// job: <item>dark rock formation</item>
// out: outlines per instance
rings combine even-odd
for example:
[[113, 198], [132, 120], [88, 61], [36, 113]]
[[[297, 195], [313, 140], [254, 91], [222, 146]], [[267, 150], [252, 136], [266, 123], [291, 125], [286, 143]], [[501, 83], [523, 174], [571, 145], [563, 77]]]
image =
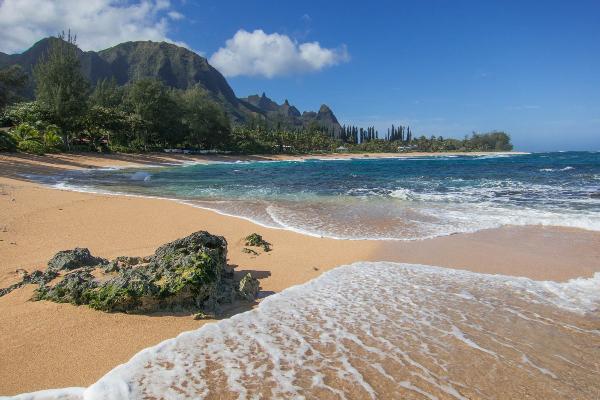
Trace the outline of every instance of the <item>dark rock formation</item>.
[[230, 303], [238, 299], [253, 301], [258, 292], [259, 282], [248, 273], [241, 281], [236, 281], [232, 270], [227, 264], [227, 243], [224, 238], [201, 231], [164, 245], [158, 248], [153, 256], [145, 258], [135, 257], [118, 257], [110, 262], [101, 258], [93, 257], [86, 248], [58, 252], [50, 261], [46, 272], [36, 271], [30, 274], [23, 270], [21, 282], [0, 291], [0, 296], [28, 283], [35, 283], [39, 285], [32, 300], [43, 300], [89, 306], [96, 309], [109, 312], [152, 312], [161, 310], [205, 312], [212, 315], [218, 312], [221, 304]]
[[298, 109], [290, 104], [287, 99], [280, 105], [275, 102], [262, 93], [262, 95], [252, 95], [239, 100], [250, 109], [265, 116], [267, 120], [276, 125], [289, 128], [306, 128], [314, 125], [320, 128], [325, 128], [335, 135], [339, 134], [341, 127], [332, 110], [326, 105], [322, 105], [318, 112], [310, 111], [306, 111], [301, 114]]
[[248, 246], [258, 247], [262, 247], [265, 252], [267, 252], [271, 251], [271, 244], [268, 242], [264, 240], [262, 236], [256, 233], [252, 233], [245, 238], [245, 245]]
[[74, 248], [76, 249], [57, 252], [48, 263], [48, 267], [47, 271], [52, 271], [56, 272], [64, 270], [71, 270], [83, 267], [100, 265], [101, 264], [107, 264], [108, 260], [101, 258], [93, 257], [87, 248]]
[[58, 276], [58, 272], [51, 271], [43, 272], [38, 270], [34, 271], [30, 274], [26, 271], [22, 269], [15, 271], [21, 275], [21, 281], [11, 285], [9, 287], [0, 289], [0, 297], [1, 297], [27, 284], [33, 284], [44, 285], [52, 280]]
[[69, 303], [77, 305], [88, 304], [92, 290], [98, 286], [98, 283], [88, 269], [81, 269], [67, 273], [63, 279], [53, 286], [49, 287], [44, 284], [40, 285], [34, 296], [34, 300], [47, 300], [59, 303]]
[[258, 293], [259, 289], [259, 283], [256, 279], [255, 280], [249, 272], [242, 279], [239, 283], [239, 287], [238, 289], [240, 296], [244, 299], [248, 301], [253, 301]]
[[[121, 269], [137, 265], [143, 262], [144, 259], [140, 257], [119, 256], [113, 260], [105, 267], [104, 271], [107, 273], [120, 271]], [[150, 260], [146, 260], [145, 262], [147, 262]]]

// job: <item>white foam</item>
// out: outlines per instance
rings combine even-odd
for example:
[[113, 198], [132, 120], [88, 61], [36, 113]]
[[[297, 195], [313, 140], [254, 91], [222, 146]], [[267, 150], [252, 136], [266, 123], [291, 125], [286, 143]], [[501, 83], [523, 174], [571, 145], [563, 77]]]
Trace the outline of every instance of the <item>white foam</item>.
[[541, 172], [548, 172], [563, 171], [567, 171], [572, 170], [575, 168], [571, 166], [566, 166], [566, 167], [558, 169], [552, 168], [543, 168], [538, 170]]
[[[577, 315], [597, 314], [600, 303], [600, 273], [589, 279], [577, 279], [563, 283], [534, 281], [526, 278], [482, 274], [428, 266], [382, 262], [363, 262], [337, 268], [312, 281], [268, 297], [255, 309], [183, 334], [140, 352], [127, 363], [117, 367], [87, 389], [76, 388], [22, 395], [19, 399], [35, 400], [60, 398], [109, 399], [219, 397], [219, 393], [237, 393], [240, 398], [318, 398], [324, 391], [340, 398], [381, 398], [380, 389], [387, 384], [401, 397], [404, 390], [431, 398], [455, 398], [490, 397], [496, 389], [494, 373], [513, 374], [511, 379], [518, 379], [526, 370], [528, 386], [537, 383], [573, 399], [571, 381], [577, 379], [592, 382], [594, 355], [579, 357], [581, 353], [599, 351], [584, 346], [600, 339], [600, 331], [580, 328], [575, 337], [565, 323], [577, 324]], [[471, 370], [462, 364], [463, 358], [474, 364]], [[530, 304], [536, 305], [535, 310], [527, 310]], [[478, 368], [485, 368], [486, 374], [480, 374]]]
[[390, 192], [390, 196], [401, 200], [405, 200], [408, 201], [413, 200], [415, 195], [414, 192], [409, 189], [401, 188], [400, 188]]
[[152, 176], [150, 173], [143, 171], [137, 171], [130, 176], [130, 179], [136, 181], [146, 181], [144, 182], [150, 181]]

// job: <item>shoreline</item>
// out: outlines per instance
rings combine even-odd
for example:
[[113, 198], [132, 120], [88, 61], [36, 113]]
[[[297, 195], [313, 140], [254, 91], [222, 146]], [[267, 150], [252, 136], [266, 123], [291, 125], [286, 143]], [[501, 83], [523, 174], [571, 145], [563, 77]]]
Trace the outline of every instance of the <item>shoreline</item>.
[[[206, 230], [226, 237], [229, 243], [229, 261], [239, 273], [251, 272], [260, 279], [264, 296], [310, 280], [335, 267], [358, 261], [390, 261], [440, 266], [477, 272], [527, 277], [537, 280], [565, 280], [578, 277], [589, 277], [600, 270], [600, 232], [569, 228], [530, 226], [500, 228], [414, 241], [340, 240], [312, 237], [289, 231], [262, 227], [248, 221], [180, 203], [158, 199], [86, 193], [54, 189], [27, 181], [21, 173], [50, 173], [69, 169], [106, 167], [115, 162], [123, 166], [142, 166], [165, 159], [163, 155], [114, 157], [79, 155], [24, 156], [0, 154], [0, 287], [6, 286], [15, 276], [15, 268], [43, 268], [48, 259], [57, 251], [78, 246], [89, 247], [94, 255], [110, 258], [121, 255], [142, 256], [150, 254], [160, 245], [198, 230]], [[59, 387], [89, 385], [115, 366], [124, 362], [140, 350], [188, 330], [196, 329], [205, 323], [184, 314], [135, 315], [109, 314], [67, 304], [28, 301], [33, 289], [32, 285], [0, 298], [0, 333], [5, 340], [0, 346], [0, 394], [5, 395]], [[256, 231], [273, 243], [273, 251], [254, 257], [241, 252], [243, 236]], [[185, 157], [175, 157], [182, 163], [189, 159]]]
[[[206, 324], [194, 331], [184, 331], [175, 337], [169, 338], [136, 353], [128, 360], [125, 363], [117, 365], [98, 380], [91, 385], [98, 383], [106, 385], [106, 381], [109, 381], [121, 373], [126, 373], [128, 366], [145, 363], [147, 357], [151, 357], [159, 352], [163, 349], [176, 345], [178, 341], [193, 335], [199, 336], [206, 332], [207, 327]], [[356, 263], [341, 265], [324, 272], [319, 276], [310, 281], [288, 287], [275, 295], [285, 296], [294, 291], [305, 290], [312, 284], [316, 284], [318, 280], [325, 279], [329, 275], [338, 272], [342, 269], [356, 268], [357, 265], [363, 268], [368, 268], [374, 266], [369, 264], [381, 264], [387, 262], [356, 262]], [[85, 392], [90, 386], [85, 387], [74, 387], [56, 388], [26, 393], [22, 393], [25, 395], [35, 395], [44, 398], [58, 394], [65, 396], [79, 396], [83, 398]], [[254, 312], [261, 312], [262, 309], [257, 310], [263, 302], [262, 301], [257, 305], [249, 309], [241, 311], [228, 317], [229, 320], [239, 321], [249, 317]], [[463, 273], [481, 275], [480, 279], [509, 278], [519, 279], [519, 277], [508, 277], [501, 275], [496, 275], [482, 274], [465, 270], [453, 270], [460, 274]], [[409, 268], [424, 268], [428, 270], [440, 268], [426, 265], [393, 263], [398, 267]], [[591, 279], [600, 279], [600, 271]], [[269, 297], [269, 301], [276, 301], [277, 297]], [[565, 284], [575, 283], [571, 280]], [[219, 324], [220, 320], [213, 322]]]
[[510, 151], [512, 152], [431, 152], [383, 153], [334, 153], [295, 155], [289, 154], [259, 155], [204, 155], [165, 153], [149, 153], [139, 154], [117, 153], [108, 154], [96, 153], [64, 153], [48, 154], [41, 156], [23, 153], [0, 153], [0, 166], [9, 166], [9, 161], [25, 163], [25, 167], [32, 168], [43, 166], [50, 169], [54, 167], [61, 170], [100, 168], [132, 168], [148, 166], [158, 166], [181, 165], [199, 163], [249, 161], [287, 161], [361, 159], [370, 158], [375, 159], [425, 157], [470, 156], [511, 156], [532, 154], [527, 152]]

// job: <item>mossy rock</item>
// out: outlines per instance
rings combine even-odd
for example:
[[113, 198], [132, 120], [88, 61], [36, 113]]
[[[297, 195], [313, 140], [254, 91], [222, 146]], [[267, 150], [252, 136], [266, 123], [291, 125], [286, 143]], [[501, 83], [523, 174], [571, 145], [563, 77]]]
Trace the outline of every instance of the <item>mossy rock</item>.
[[47, 271], [51, 271], [56, 272], [66, 270], [72, 270], [84, 267], [88, 267], [107, 264], [108, 260], [101, 258], [92, 256], [90, 252], [87, 248], [74, 248], [76, 249], [60, 251], [54, 255], [48, 263]]
[[248, 301], [254, 301], [259, 291], [259, 283], [257, 279], [253, 278], [251, 274], [247, 273], [240, 281], [238, 291], [241, 298]]
[[110, 263], [106, 260], [92, 256], [89, 250], [78, 248], [57, 253], [48, 264], [46, 272], [36, 271], [31, 274], [24, 273], [22, 281], [12, 287], [0, 290], [0, 295], [28, 283], [36, 283], [40, 285], [32, 300], [46, 300], [60, 303], [85, 304], [100, 311], [133, 313], [163, 311], [189, 311], [213, 314], [217, 312], [220, 304], [232, 302], [237, 299], [252, 300], [258, 291], [258, 281], [249, 275], [239, 282], [234, 279], [233, 271], [227, 264], [227, 243], [224, 238], [201, 231], [159, 247], [153, 256], [146, 258], [118, 257]]
[[138, 293], [129, 290], [112, 283], [108, 283], [100, 287], [90, 290], [87, 294], [89, 300], [88, 303], [91, 308], [103, 311], [126, 311], [134, 309], [139, 303], [139, 297]]
[[48, 287], [45, 285], [41, 285], [34, 295], [34, 299], [39, 300], [46, 300], [61, 303], [69, 303], [77, 305], [88, 304], [90, 299], [89, 295], [92, 289], [96, 288], [98, 284], [95, 280], [94, 276], [87, 270], [80, 270], [67, 274], [62, 280], [52, 287]]
[[261, 235], [256, 233], [252, 233], [245, 238], [245, 245], [248, 246], [258, 247], [262, 247], [265, 252], [267, 252], [271, 251], [271, 245], [269, 242], [265, 241]]

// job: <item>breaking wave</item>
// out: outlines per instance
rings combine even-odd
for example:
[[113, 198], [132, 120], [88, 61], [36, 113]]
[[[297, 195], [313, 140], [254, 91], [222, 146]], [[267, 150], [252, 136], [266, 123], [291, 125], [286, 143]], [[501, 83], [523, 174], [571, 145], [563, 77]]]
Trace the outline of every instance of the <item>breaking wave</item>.
[[174, 199], [229, 215], [241, 217], [265, 226], [289, 230], [305, 234], [339, 239], [414, 240], [499, 227], [505, 225], [528, 225], [561, 226], [600, 231], [600, 202], [598, 178], [600, 174], [600, 153], [568, 153], [497, 155], [473, 157], [455, 156], [393, 159], [317, 160], [219, 163], [158, 168], [73, 171], [52, 177], [36, 176], [31, 178], [62, 188]]

